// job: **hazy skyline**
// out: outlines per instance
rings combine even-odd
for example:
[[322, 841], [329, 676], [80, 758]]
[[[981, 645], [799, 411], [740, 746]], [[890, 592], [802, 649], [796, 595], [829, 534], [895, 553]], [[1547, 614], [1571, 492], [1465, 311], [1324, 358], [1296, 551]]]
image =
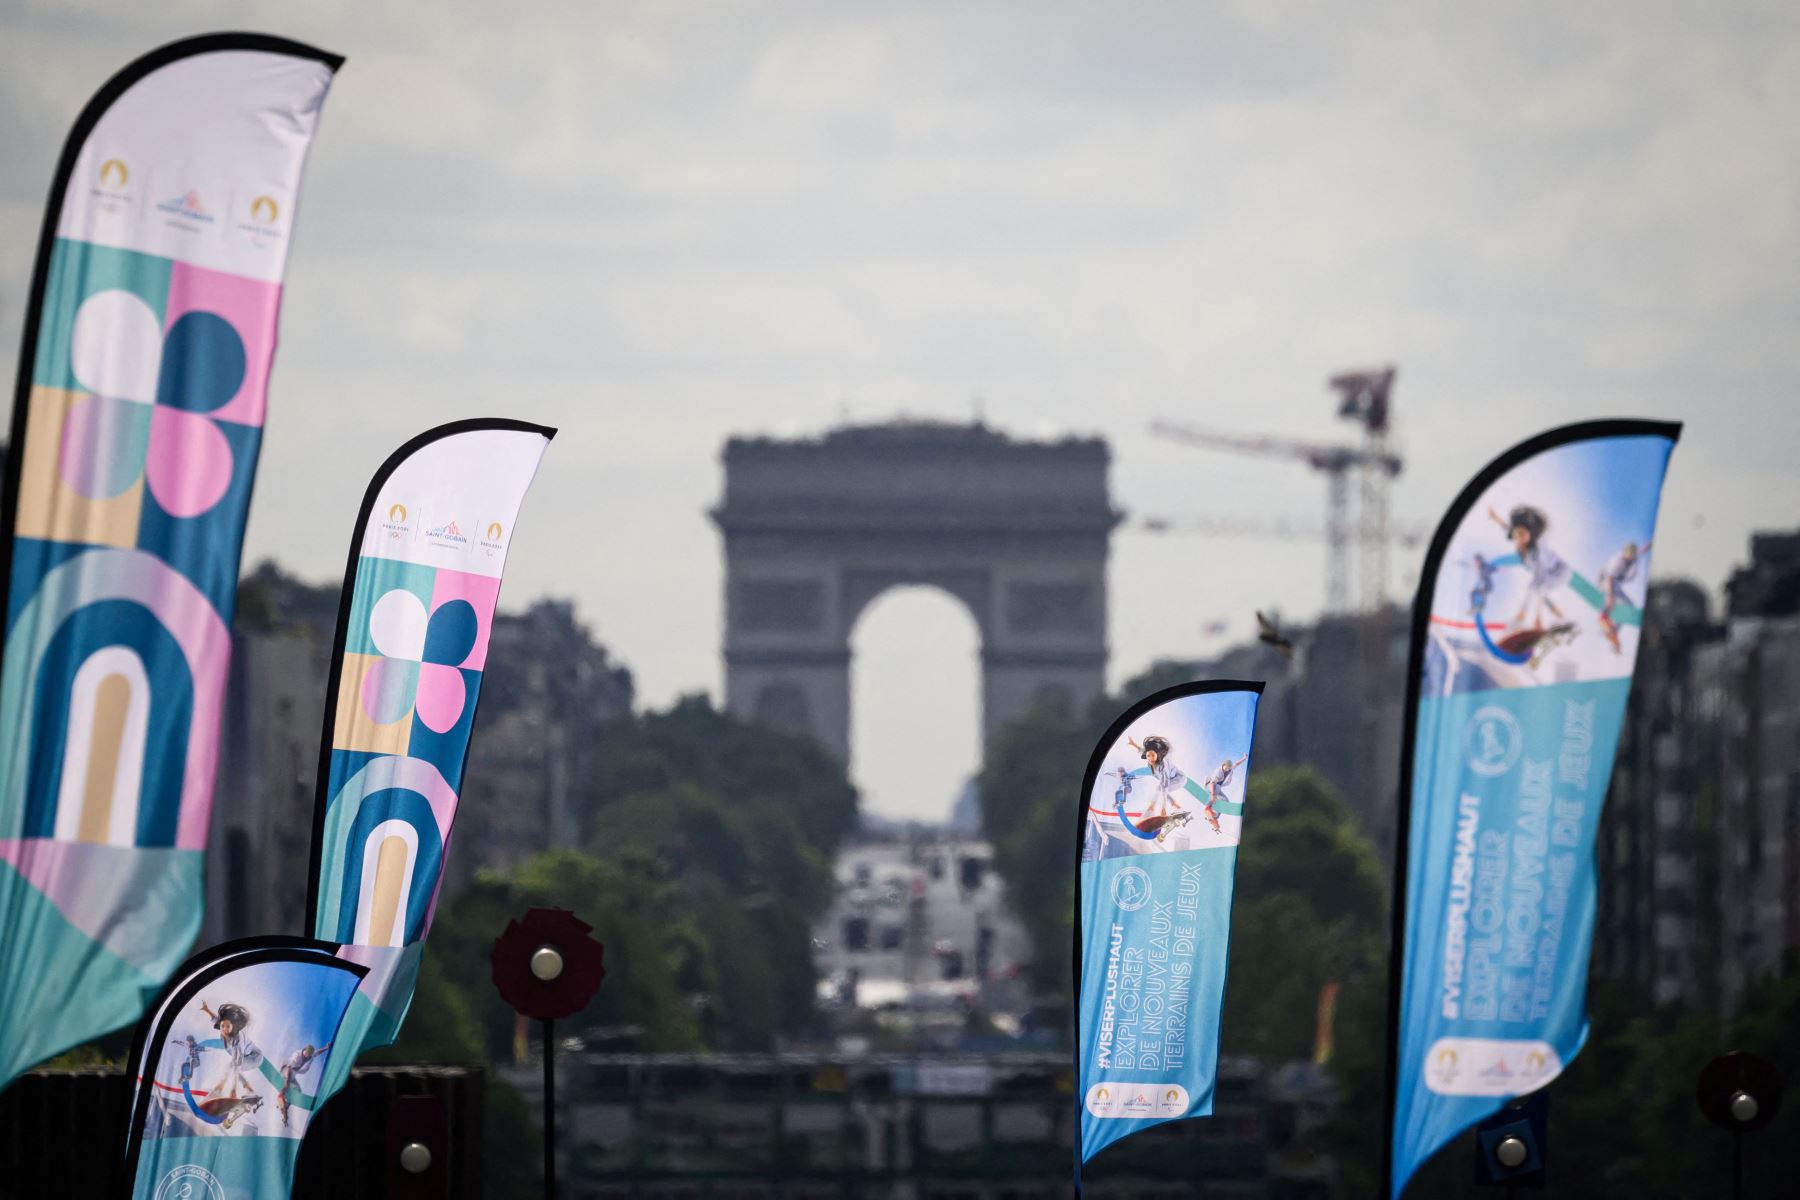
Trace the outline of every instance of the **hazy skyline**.
[[[722, 486], [717, 452], [732, 433], [816, 434], [845, 419], [985, 417], [1015, 435], [1103, 434], [1114, 443], [1114, 502], [1134, 515], [1320, 518], [1324, 484], [1296, 465], [1199, 452], [1149, 437], [1153, 416], [1330, 441], [1346, 439], [1323, 380], [1341, 367], [1398, 362], [1396, 518], [1428, 524], [1487, 459], [1536, 430], [1591, 416], [1644, 415], [1688, 422], [1670, 471], [1653, 573], [1691, 576], [1715, 591], [1754, 529], [1798, 524], [1800, 169], [1789, 127], [1800, 106], [1800, 16], [1779, 3], [1706, 10], [1663, 4], [1487, 9], [1414, 4], [1295, 10], [1252, 4], [1170, 5], [444, 5], [407, 12], [367, 5], [15, 3], [0, 9], [0, 364], [11, 377], [43, 200], [61, 141], [84, 100], [127, 60], [175, 37], [234, 27], [284, 34], [348, 55], [327, 104], [303, 189], [245, 563], [271, 556], [314, 581], [337, 578], [362, 487], [389, 450], [425, 426], [495, 412], [560, 426], [519, 526], [503, 605], [562, 594], [636, 676], [645, 704], [719, 686], [721, 544], [705, 515]], [[856, 774], [877, 810], [935, 816], [975, 761], [974, 627], [943, 596], [883, 599], [857, 629]], [[1319, 608], [1321, 545], [1153, 536], [1126, 527], [1114, 541], [1110, 626], [1114, 684], [1158, 657], [1202, 655], [1249, 634], [1255, 607], [1304, 618]], [[1395, 593], [1410, 592], [1419, 550], [1394, 553]]]

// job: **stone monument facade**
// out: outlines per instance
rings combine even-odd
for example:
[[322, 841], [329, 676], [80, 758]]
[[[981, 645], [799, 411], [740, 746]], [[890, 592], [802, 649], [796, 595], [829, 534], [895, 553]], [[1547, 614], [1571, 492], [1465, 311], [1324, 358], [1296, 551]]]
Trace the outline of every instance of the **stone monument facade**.
[[1019, 441], [986, 426], [900, 420], [890, 424], [844, 427], [810, 439], [733, 438], [725, 445], [725, 495], [711, 515], [724, 537], [725, 563], [725, 705], [734, 713], [789, 731], [808, 733], [845, 762], [849, 761], [851, 632], [863, 608], [891, 587], [933, 584], [966, 604], [981, 634], [983, 741], [1041, 700], [1080, 706], [1103, 691], [1106, 660], [1106, 566], [1111, 532], [1121, 519], [1108, 497], [1108, 448], [1102, 440]]

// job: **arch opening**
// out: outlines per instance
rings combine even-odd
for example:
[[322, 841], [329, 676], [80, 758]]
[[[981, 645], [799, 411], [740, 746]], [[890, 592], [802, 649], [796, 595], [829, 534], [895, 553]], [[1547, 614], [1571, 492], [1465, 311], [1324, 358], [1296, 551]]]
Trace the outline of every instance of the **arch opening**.
[[885, 819], [933, 823], [946, 822], [981, 761], [981, 634], [975, 619], [964, 603], [936, 586], [906, 585], [883, 591], [859, 614], [851, 633], [851, 774], [862, 794], [863, 811]]

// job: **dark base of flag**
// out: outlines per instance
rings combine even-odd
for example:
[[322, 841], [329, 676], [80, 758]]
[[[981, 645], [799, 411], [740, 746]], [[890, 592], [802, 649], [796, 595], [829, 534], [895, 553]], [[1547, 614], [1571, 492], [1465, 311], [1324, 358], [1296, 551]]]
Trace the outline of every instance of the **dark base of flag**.
[[[389, 1186], [389, 1168], [399, 1149], [391, 1143], [389, 1116], [405, 1102], [421, 1098], [435, 1100], [445, 1117], [442, 1147], [432, 1147], [446, 1183], [445, 1200], [479, 1200], [485, 1181], [486, 1077], [482, 1068], [424, 1065], [356, 1068], [343, 1092], [313, 1115], [300, 1150], [293, 1195], [398, 1196]], [[0, 1095], [0, 1163], [6, 1164], [5, 1196], [101, 1197], [119, 1194], [117, 1153], [95, 1151], [124, 1145], [131, 1087], [122, 1070], [40, 1070], [24, 1074]]]

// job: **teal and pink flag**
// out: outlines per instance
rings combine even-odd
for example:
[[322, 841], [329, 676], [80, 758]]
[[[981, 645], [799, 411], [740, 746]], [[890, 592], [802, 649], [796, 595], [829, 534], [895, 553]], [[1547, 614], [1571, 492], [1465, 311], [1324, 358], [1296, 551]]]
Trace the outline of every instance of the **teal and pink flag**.
[[437, 902], [460, 793], [503, 575], [520, 508], [555, 430], [514, 420], [497, 418], [456, 422], [421, 434], [392, 455], [368, 486], [351, 544], [322, 733], [309, 903], [313, 937], [339, 946], [339, 956], [366, 969], [321, 1086], [321, 1100], [341, 1087], [360, 1051], [393, 1042], [410, 1004], [424, 943]]
[[309, 899], [313, 936], [268, 935], [215, 946], [185, 963], [140, 1028], [134, 1053], [135, 1091], [124, 1165], [132, 1196], [153, 1200], [172, 1195], [288, 1195], [299, 1150], [312, 1114], [344, 1086], [360, 1053], [394, 1041], [410, 1004], [448, 852], [506, 558], [521, 505], [554, 430], [506, 418], [456, 422], [414, 437], [383, 464], [365, 493], [351, 547], [335, 642], [323, 729]]
[[283, 280], [305, 160], [339, 57], [280, 38], [229, 33], [176, 42], [137, 60], [109, 81], [81, 112], [56, 168], [31, 285], [9, 443], [0, 560], [6, 631], [0, 658], [0, 1088], [35, 1063], [135, 1019], [189, 949], [202, 919], [202, 858], [209, 822], [243, 532], [260, 448]]
[[141, 1025], [130, 1059], [135, 1074], [122, 1173], [134, 1200], [170, 1200], [177, 1197], [284, 1197], [290, 1194], [301, 1143], [321, 1099], [321, 1082], [331, 1062], [340, 1055], [342, 1025], [366, 969], [336, 957], [333, 945], [296, 937], [272, 936], [235, 941], [211, 948], [179, 967]]

